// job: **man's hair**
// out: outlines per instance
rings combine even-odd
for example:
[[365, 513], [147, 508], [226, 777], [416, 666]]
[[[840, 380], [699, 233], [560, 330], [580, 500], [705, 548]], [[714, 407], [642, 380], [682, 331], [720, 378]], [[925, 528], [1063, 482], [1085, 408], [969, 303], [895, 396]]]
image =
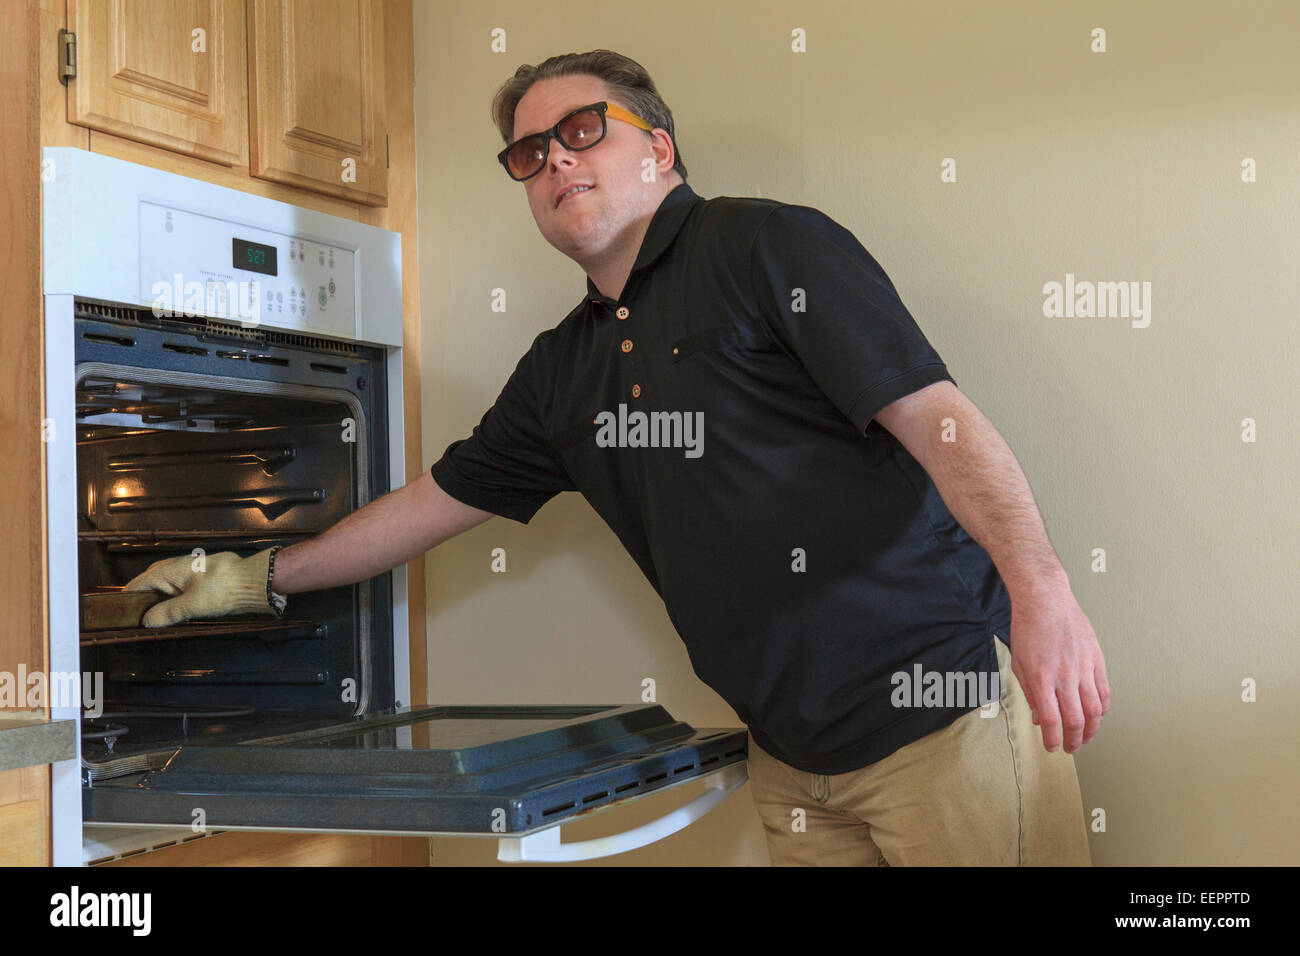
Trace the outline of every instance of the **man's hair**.
[[629, 110], [650, 123], [651, 127], [665, 129], [673, 143], [675, 156], [674, 170], [686, 181], [687, 173], [675, 135], [672, 113], [661, 97], [648, 72], [636, 61], [610, 50], [600, 49], [584, 53], [571, 53], [551, 57], [536, 65], [523, 64], [497, 92], [491, 105], [491, 116], [506, 145], [512, 141], [515, 111], [520, 101], [531, 86], [539, 80], [577, 74], [591, 75], [603, 81], [607, 91], [606, 98]]

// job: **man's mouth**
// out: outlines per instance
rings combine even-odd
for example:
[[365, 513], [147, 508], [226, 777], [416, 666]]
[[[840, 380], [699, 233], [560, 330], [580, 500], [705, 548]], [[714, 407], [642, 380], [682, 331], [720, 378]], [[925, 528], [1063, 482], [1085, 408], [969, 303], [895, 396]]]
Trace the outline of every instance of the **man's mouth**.
[[562, 204], [575, 196], [585, 192], [589, 192], [596, 187], [592, 186], [590, 187], [578, 187], [576, 192], [567, 192], [561, 196], [560, 203], [558, 204]]

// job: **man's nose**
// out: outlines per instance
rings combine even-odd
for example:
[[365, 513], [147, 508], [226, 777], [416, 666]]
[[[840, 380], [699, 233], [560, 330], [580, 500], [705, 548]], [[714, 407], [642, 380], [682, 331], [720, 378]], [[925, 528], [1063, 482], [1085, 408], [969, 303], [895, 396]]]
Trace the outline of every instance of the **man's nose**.
[[553, 139], [550, 145], [550, 150], [548, 158], [548, 164], [557, 169], [561, 164], [566, 165], [571, 165], [576, 161], [574, 153], [561, 144], [557, 139]]

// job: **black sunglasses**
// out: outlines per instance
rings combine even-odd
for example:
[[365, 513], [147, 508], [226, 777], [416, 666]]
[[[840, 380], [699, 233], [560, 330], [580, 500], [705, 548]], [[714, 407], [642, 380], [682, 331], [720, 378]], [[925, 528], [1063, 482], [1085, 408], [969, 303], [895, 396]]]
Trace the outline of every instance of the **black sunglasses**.
[[497, 158], [513, 180], [522, 181], [532, 177], [544, 168], [549, 152], [550, 140], [555, 137], [567, 150], [578, 151], [589, 149], [603, 140], [607, 132], [607, 117], [619, 119], [649, 132], [653, 127], [640, 117], [614, 104], [603, 101], [576, 109], [563, 117], [548, 131], [528, 135], [510, 144], [498, 154]]

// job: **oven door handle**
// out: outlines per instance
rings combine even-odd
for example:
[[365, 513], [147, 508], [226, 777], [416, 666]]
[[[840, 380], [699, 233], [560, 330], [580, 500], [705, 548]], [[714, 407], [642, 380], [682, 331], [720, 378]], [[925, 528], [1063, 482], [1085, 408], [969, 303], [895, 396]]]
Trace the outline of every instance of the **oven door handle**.
[[645, 846], [678, 832], [698, 820], [723, 801], [747, 781], [747, 765], [740, 761], [708, 776], [706, 791], [687, 804], [651, 822], [636, 828], [606, 837], [564, 844], [560, 842], [561, 824], [520, 837], [503, 837], [499, 839], [498, 860], [505, 862], [539, 861], [544, 862], [568, 862], [612, 856]]

